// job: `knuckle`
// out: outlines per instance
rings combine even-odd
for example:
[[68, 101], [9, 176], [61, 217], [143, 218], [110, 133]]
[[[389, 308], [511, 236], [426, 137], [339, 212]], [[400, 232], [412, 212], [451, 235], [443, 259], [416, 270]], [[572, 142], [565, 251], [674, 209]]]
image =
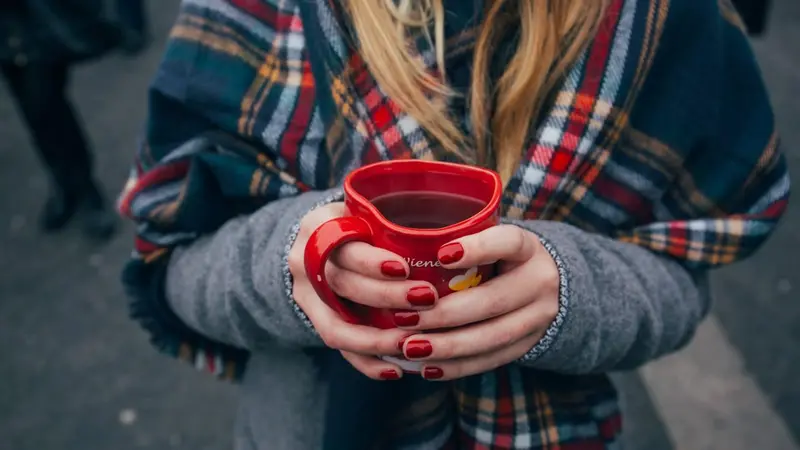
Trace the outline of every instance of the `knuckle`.
[[489, 362], [486, 372], [487, 371], [493, 371], [499, 369], [500, 367], [505, 365], [506, 363], [498, 359], [494, 359]]
[[[292, 287], [292, 298], [299, 307], [300, 307], [307, 316], [309, 312], [305, 310], [308, 306], [308, 297], [300, 285], [295, 281]], [[315, 328], [318, 326], [314, 323]]]
[[347, 296], [348, 293], [347, 290], [348, 283], [344, 279], [345, 277], [342, 271], [339, 270], [332, 265], [328, 264], [326, 268], [326, 279], [329, 287], [335, 292], [343, 296]]
[[475, 253], [481, 255], [486, 254], [487, 250], [491, 248], [489, 240], [491, 240], [490, 235], [492, 233], [481, 233], [476, 236], [473, 244]]
[[502, 328], [498, 333], [496, 337], [496, 343], [499, 347], [504, 348], [512, 344], [516, 341], [516, 330], [509, 328]]
[[374, 370], [362, 370], [357, 367], [355, 368], [372, 380], [381, 381], [381, 379], [378, 372]]
[[368, 251], [365, 251], [364, 244], [360, 242], [351, 242], [342, 247], [340, 253], [340, 257], [343, 264], [355, 271], [361, 273], [370, 273], [371, 262], [368, 256]]
[[362, 346], [362, 353], [372, 355], [379, 355], [383, 353], [382, 348], [381, 342], [377, 340], [371, 340], [363, 343]]
[[548, 323], [542, 325], [548, 326], [550, 321], [554, 320], [557, 317], [560, 310], [560, 304], [557, 298], [552, 301], [547, 301], [543, 308], [543, 313]]
[[515, 254], [518, 254], [523, 252], [527, 243], [525, 232], [522, 228], [513, 226], [514, 231], [508, 234], [510, 241], [510, 247]]
[[493, 294], [489, 296], [484, 300], [486, 307], [486, 315], [490, 318], [496, 317], [502, 315], [505, 311], [505, 304], [507, 301], [507, 296], [501, 292], [503, 290], [496, 290]]
[[447, 381], [459, 379], [464, 377], [464, 370], [462, 366], [458, 364], [451, 365], [442, 365], [438, 367], [443, 371], [444, 375], [439, 381]]
[[[448, 315], [445, 307], [438, 307], [433, 309], [418, 312], [420, 319], [418, 326], [413, 328], [424, 330], [430, 330], [444, 327], [451, 324], [445, 324], [443, 321], [443, 317], [447, 317]], [[454, 320], [449, 321], [454, 323]]]
[[304, 216], [300, 221], [300, 228], [299, 235], [303, 235], [306, 236], [310, 235], [313, 230], [317, 228], [320, 223], [318, 210], [312, 210]]
[[382, 306], [402, 306], [399, 301], [397, 301], [398, 296], [397, 293], [397, 289], [389, 283], [379, 283], [378, 294], [378, 298]]
[[334, 332], [325, 328], [316, 328], [324, 344], [328, 347], [332, 349], [341, 349], [341, 340], [339, 336]]
[[290, 251], [287, 257], [287, 261], [290, 272], [292, 276], [296, 278], [300, 275], [305, 274], [304, 263], [304, 257], [301, 250], [296, 242], [293, 247]]
[[545, 271], [546, 280], [550, 282], [557, 290], [560, 286], [560, 274], [557, 266], [553, 263], [550, 268], [550, 270]]
[[539, 270], [539, 275], [541, 278], [541, 282], [545, 288], [547, 294], [558, 296], [560, 289], [560, 274], [554, 262], [553, 264], [547, 264], [546, 267]]
[[447, 360], [455, 358], [461, 356], [460, 352], [457, 349], [450, 340], [444, 339], [439, 339], [432, 343], [435, 350], [435, 355], [432, 355], [438, 360]]

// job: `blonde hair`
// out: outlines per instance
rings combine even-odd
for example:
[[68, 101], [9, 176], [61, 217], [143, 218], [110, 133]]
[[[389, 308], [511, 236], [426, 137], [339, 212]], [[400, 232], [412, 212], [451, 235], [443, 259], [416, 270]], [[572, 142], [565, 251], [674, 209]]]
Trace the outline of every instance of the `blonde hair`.
[[[469, 117], [473, 135], [471, 140], [464, 136], [453, 117], [446, 110], [447, 100], [455, 94], [446, 81], [444, 30], [444, 8], [441, 0], [342, 0], [359, 40], [361, 55], [370, 71], [387, 95], [416, 120], [447, 151], [478, 164], [495, 168], [507, 182], [522, 156], [524, 145], [532, 124], [536, 119], [552, 91], [592, 39], [602, 20], [609, 0], [487, 0], [484, 17], [476, 42], [471, 86], [469, 92]], [[490, 92], [489, 71], [493, 53], [505, 30], [513, 29], [516, 24], [519, 28], [518, 45], [512, 58]], [[419, 55], [410, 51], [407, 39], [411, 31], [420, 31], [427, 34], [435, 48], [439, 74], [429, 73]], [[475, 146], [474, 158], [462, 150], [468, 146]]]

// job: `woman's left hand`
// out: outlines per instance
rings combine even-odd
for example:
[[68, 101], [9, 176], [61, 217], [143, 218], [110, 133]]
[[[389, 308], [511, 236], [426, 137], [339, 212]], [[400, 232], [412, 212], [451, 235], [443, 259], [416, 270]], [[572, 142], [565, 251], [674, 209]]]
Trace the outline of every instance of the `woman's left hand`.
[[402, 328], [410, 330], [443, 330], [412, 335], [404, 340], [403, 350], [407, 359], [426, 362], [422, 373], [426, 379], [449, 380], [489, 371], [519, 359], [535, 346], [556, 317], [559, 310], [559, 273], [555, 262], [535, 234], [513, 225], [501, 225], [454, 241], [440, 249], [439, 258], [449, 262], [444, 253], [457, 261], [442, 266], [453, 269], [465, 269], [497, 262], [498, 275], [479, 286], [451, 294], [440, 299], [432, 309], [401, 314], [418, 314], [419, 321], [416, 326]]

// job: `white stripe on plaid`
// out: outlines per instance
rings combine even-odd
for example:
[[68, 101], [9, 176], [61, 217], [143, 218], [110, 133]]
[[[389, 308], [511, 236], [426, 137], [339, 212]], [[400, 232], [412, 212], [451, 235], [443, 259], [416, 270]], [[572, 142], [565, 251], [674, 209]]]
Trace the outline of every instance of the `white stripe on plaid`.
[[750, 214], [757, 214], [779, 199], [787, 195], [790, 190], [790, 177], [788, 173], [786, 173], [756, 202], [754, 206], [747, 211]]
[[319, 109], [315, 107], [307, 133], [298, 151], [300, 178], [302, 182], [308, 185], [313, 185], [320, 153], [324, 152], [325, 127]]
[[496, 388], [498, 383], [497, 376], [494, 372], [488, 372], [481, 375], [481, 379], [479, 397], [487, 400], [482, 403], [480, 411], [477, 411], [477, 417], [473, 418], [478, 426], [473, 426], [465, 421], [463, 417], [459, 420], [459, 428], [474, 438], [477, 443], [489, 446], [494, 445], [495, 430], [485, 426], [492, 423], [496, 413], [497, 404], [496, 400], [498, 397]]
[[514, 444], [514, 448], [529, 448], [533, 446], [534, 441], [530, 427], [530, 418], [527, 411], [526, 400], [524, 385], [520, 371], [511, 369], [509, 373], [511, 385], [511, 389], [514, 394], [511, 399], [514, 405], [515, 417]]
[[530, 160], [521, 164], [509, 184], [520, 183], [519, 189], [513, 199], [512, 207], [509, 211], [508, 217], [514, 219], [522, 219], [522, 215], [527, 209], [537, 187], [541, 186], [546, 174], [546, 169], [553, 156], [555, 149], [563, 139], [563, 131], [568, 122], [569, 112], [578, 88], [587, 58], [585, 51], [564, 81], [556, 100], [556, 104], [538, 131], [535, 140], [536, 144]]
[[[183, 0], [184, 6], [193, 6], [220, 14], [235, 23], [239, 24], [249, 32], [269, 43], [273, 42], [277, 34], [275, 29], [271, 27], [266, 27], [255, 18], [241, 11], [234, 7], [228, 2], [221, 0]], [[285, 1], [279, 2], [269, 2], [272, 3], [288, 3]]]

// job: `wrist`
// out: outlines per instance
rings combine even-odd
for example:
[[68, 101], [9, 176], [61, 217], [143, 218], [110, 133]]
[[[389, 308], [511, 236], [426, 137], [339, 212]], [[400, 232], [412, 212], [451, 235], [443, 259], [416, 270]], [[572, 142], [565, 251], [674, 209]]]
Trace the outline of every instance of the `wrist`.
[[557, 282], [556, 293], [558, 305], [555, 316], [545, 330], [538, 342], [527, 352], [517, 360], [518, 363], [525, 364], [532, 364], [550, 350], [558, 337], [569, 312], [570, 305], [569, 294], [569, 287], [570, 283], [569, 276], [565, 263], [552, 243], [538, 234], [528, 230], [541, 245], [553, 262], [557, 273], [556, 284]]
[[343, 190], [337, 189], [332, 191], [326, 196], [302, 214], [290, 230], [287, 239], [283, 252], [281, 269], [284, 286], [284, 292], [297, 318], [310, 330], [315, 334], [317, 333], [312, 323], [306, 314], [295, 300], [293, 290], [294, 279], [291, 273], [289, 261], [289, 256], [291, 251], [297, 240], [301, 227], [302, 220], [307, 214], [316, 209], [332, 203], [343, 201], [344, 195]]

